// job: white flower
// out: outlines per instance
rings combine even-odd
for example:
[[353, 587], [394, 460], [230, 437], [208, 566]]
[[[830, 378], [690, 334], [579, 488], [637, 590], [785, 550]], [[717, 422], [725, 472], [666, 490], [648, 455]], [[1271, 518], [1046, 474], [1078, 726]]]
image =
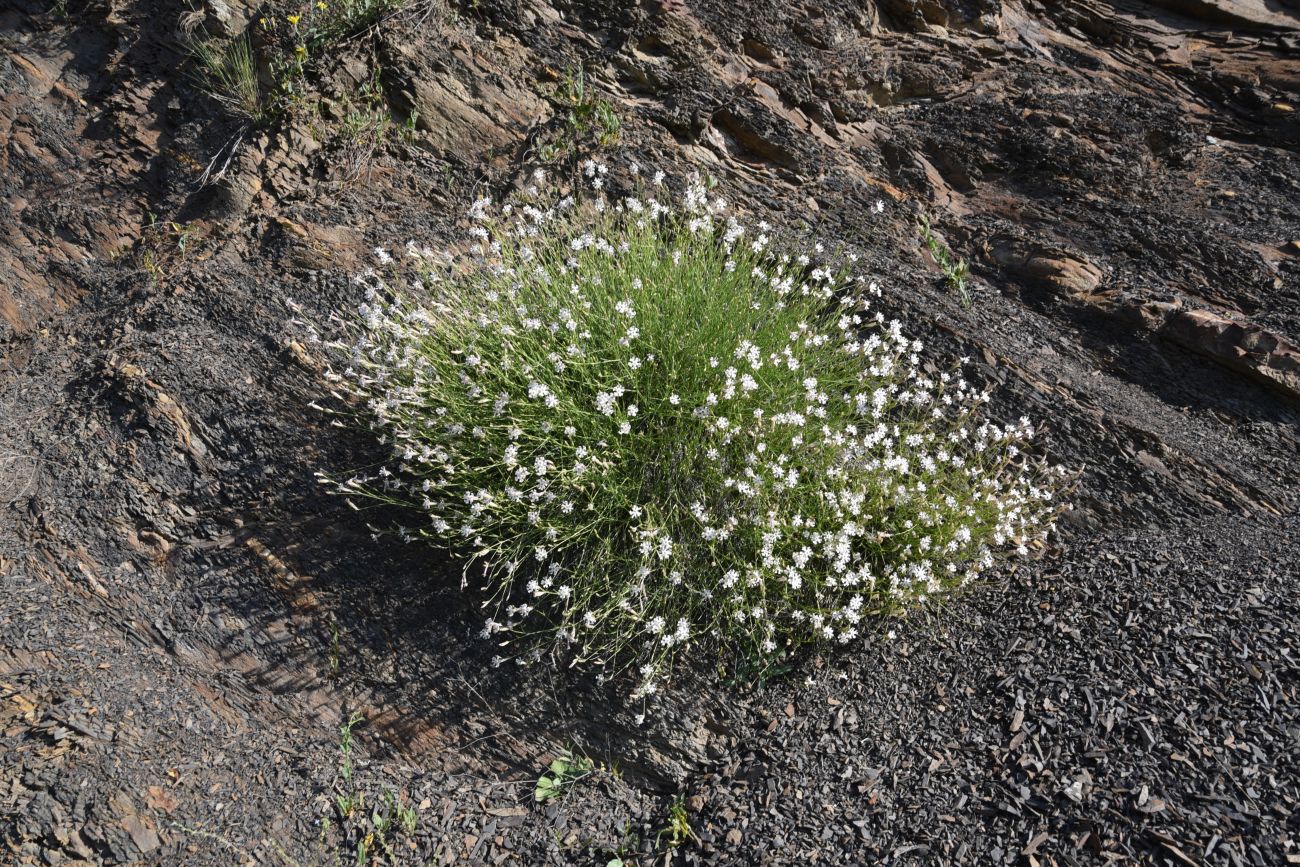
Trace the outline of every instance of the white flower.
[[[329, 363], [328, 384], [366, 410], [387, 459], [336, 486], [342, 494], [374, 496], [424, 511], [415, 530], [396, 529], [401, 540], [438, 537], [482, 556], [490, 587], [509, 596], [482, 633], [503, 647], [520, 634], [549, 634], [560, 650], [609, 661], [626, 648], [641, 669], [636, 695], [652, 696], [673, 662], [682, 660], [694, 630], [771, 653], [797, 641], [849, 642], [874, 629], [867, 613], [892, 597], [916, 601], [973, 580], [992, 565], [997, 547], [1030, 555], [1050, 522], [1056, 470], [1035, 459], [1030, 419], [995, 425], [978, 418], [990, 396], [955, 373], [934, 373], [918, 342], [874, 306], [882, 289], [863, 277], [844, 277], [823, 243], [810, 243], [807, 252], [775, 250], [771, 225], [750, 229], [717, 213], [725, 204], [693, 176], [674, 205], [665, 193], [621, 200], [544, 196], [545, 175], [535, 175], [524, 202], [477, 201], [470, 207], [472, 246], [454, 255], [408, 243], [400, 266], [379, 248], [379, 263], [357, 278], [365, 295], [358, 338]], [[641, 349], [673, 317], [698, 328], [688, 342]], [[743, 292], [730, 306], [692, 305], [695, 291], [721, 292], [734, 285]], [[540, 662], [545, 646], [495, 656], [492, 664]], [[601, 187], [609, 169], [588, 159], [580, 169], [589, 186]]]

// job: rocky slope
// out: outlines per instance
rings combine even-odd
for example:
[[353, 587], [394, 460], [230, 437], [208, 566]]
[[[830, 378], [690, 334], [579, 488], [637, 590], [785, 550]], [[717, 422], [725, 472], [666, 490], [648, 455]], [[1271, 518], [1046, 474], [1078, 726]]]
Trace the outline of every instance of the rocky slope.
[[[10, 863], [316, 863], [384, 857], [398, 863], [1030, 863], [1282, 864], [1300, 862], [1300, 653], [1293, 625], [1300, 616], [1300, 10], [1291, 2], [978, 0], [570, 2], [412, 2], [313, 56], [293, 109], [260, 126], [223, 112], [189, 73], [186, 39], [249, 29], [263, 59], [276, 49], [261, 23], [296, 11], [213, 0], [196, 11], [173, 0], [45, 6], [25, 0], [0, 10], [0, 850]], [[1001, 410], [1046, 421], [1045, 448], [1083, 471], [1059, 546], [1030, 568], [904, 620], [880, 624], [864, 647], [834, 660], [812, 660], [762, 690], [684, 681], [643, 712], [577, 674], [491, 669], [453, 566], [371, 537], [363, 519], [320, 494], [311, 474], [363, 463], [373, 447], [328, 427], [307, 405], [319, 396], [321, 367], [297, 322], [328, 324], [357, 301], [349, 277], [377, 246], [455, 238], [473, 196], [506, 189], [568, 136], [556, 86], [576, 67], [622, 122], [606, 158], [711, 172], [743, 212], [853, 247], [936, 356], [971, 356], [998, 387]], [[553, 754], [570, 747], [603, 764], [559, 800], [534, 805], [531, 787]], [[919, 215], [974, 272], [967, 306], [917, 236]], [[414, 829], [374, 834], [388, 794], [417, 811]], [[338, 729], [352, 719], [356, 743], [348, 774]]]

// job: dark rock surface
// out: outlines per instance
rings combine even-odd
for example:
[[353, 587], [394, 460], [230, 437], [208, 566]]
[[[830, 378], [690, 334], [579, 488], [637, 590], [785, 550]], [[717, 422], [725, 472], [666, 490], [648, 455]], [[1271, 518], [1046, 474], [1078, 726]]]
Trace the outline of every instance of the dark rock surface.
[[[262, 129], [239, 129], [187, 77], [176, 31], [189, 6], [168, 0], [112, 4], [70, 2], [52, 10], [25, 1], [0, 9], [0, 781], [0, 861], [7, 863], [353, 863], [366, 826], [341, 819], [338, 795], [364, 791], [369, 811], [390, 792], [420, 816], [414, 833], [390, 836], [394, 863], [625, 863], [1300, 864], [1300, 525], [1300, 384], [1300, 12], [1284, 2], [883, 2], [523, 2], [418, 3], [313, 63], [313, 105]], [[782, 681], [736, 692], [688, 676], [645, 709], [574, 673], [493, 669], [456, 569], [435, 555], [371, 539], [368, 520], [320, 493], [312, 473], [364, 464], [374, 447], [332, 428], [308, 405], [321, 394], [321, 364], [293, 319], [328, 324], [358, 300], [349, 278], [376, 246], [456, 238], [469, 200], [514, 184], [560, 123], [551, 95], [561, 71], [577, 62], [624, 123], [610, 158], [711, 172], [743, 212], [853, 247], [936, 356], [971, 356], [998, 387], [999, 411], [1043, 420], [1045, 449], [1083, 471], [1057, 547], [1015, 573], [907, 618], [876, 624], [863, 648], [804, 663]], [[354, 95], [378, 68], [382, 99], [399, 122], [418, 110], [412, 134], [371, 141], [340, 132]], [[967, 309], [923, 256], [914, 221], [922, 213], [976, 275]], [[573, 746], [604, 765], [555, 801], [535, 805], [531, 787], [554, 754]], [[220, 30], [293, 9], [225, 1], [203, 13]], [[339, 726], [356, 717], [353, 783], [342, 771]], [[678, 801], [695, 835], [672, 849], [665, 828]]]

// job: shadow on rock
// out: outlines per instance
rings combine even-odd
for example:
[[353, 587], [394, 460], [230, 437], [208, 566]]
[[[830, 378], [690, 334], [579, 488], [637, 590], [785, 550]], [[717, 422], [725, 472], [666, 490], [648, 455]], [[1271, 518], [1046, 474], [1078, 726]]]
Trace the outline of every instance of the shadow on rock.
[[221, 578], [211, 584], [212, 604], [235, 614], [236, 628], [218, 639], [220, 663], [243, 673], [257, 687], [295, 698], [315, 723], [336, 728], [354, 715], [362, 717], [354, 732], [372, 749], [447, 771], [534, 778], [544, 765], [543, 757], [566, 747], [582, 752], [655, 790], [675, 791], [683, 779], [725, 751], [730, 711], [702, 674], [685, 673], [651, 705], [626, 699], [632, 680], [618, 677], [601, 684], [592, 672], [559, 668], [548, 658], [527, 666], [492, 661], [503, 650], [479, 634], [486, 616], [471, 578], [462, 590], [462, 568], [450, 555], [423, 544], [404, 545], [394, 537], [372, 531], [411, 522], [412, 514], [389, 505], [357, 512], [314, 481], [313, 470], [345, 471], [372, 462], [374, 448], [325, 425], [304, 430], [304, 436], [329, 438], [299, 452], [336, 455], [336, 467], [301, 466], [301, 474], [286, 479], [278, 500], [287, 505], [231, 516], [235, 531], [194, 553], [190, 570]]

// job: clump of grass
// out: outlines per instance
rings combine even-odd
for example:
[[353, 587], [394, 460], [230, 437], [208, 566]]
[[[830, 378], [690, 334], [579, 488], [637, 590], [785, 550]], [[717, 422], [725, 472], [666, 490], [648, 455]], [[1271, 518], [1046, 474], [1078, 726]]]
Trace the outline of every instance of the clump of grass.
[[588, 84], [582, 67], [574, 67], [566, 70], [553, 96], [561, 121], [559, 135], [539, 148], [539, 156], [547, 163], [568, 155], [575, 155], [588, 145], [603, 149], [617, 143], [621, 132], [621, 121], [612, 104], [598, 95]]
[[918, 222], [921, 239], [926, 246], [932, 258], [943, 274], [946, 282], [951, 289], [956, 292], [963, 306], [970, 309], [973, 302], [969, 287], [969, 267], [967, 261], [954, 254], [933, 231], [929, 219], [922, 214]]
[[332, 161], [345, 181], [352, 181], [360, 177], [374, 161], [377, 155], [390, 141], [399, 140], [409, 143], [413, 140], [419, 112], [413, 110], [401, 126], [394, 121], [381, 81], [382, 71], [377, 67], [372, 70], [370, 79], [362, 83], [353, 96], [344, 96], [342, 100], [346, 108], [335, 142], [336, 152]]
[[304, 29], [310, 48], [319, 49], [358, 36], [378, 24], [385, 18], [402, 10], [408, 0], [317, 0], [308, 4]]
[[1028, 418], [1003, 426], [979, 417], [988, 396], [956, 372], [929, 374], [919, 344], [878, 306], [877, 285], [812, 256], [775, 251], [764, 223], [752, 229], [723, 214], [724, 205], [694, 179], [673, 204], [661, 179], [625, 199], [603, 199], [607, 168], [590, 161], [583, 167], [595, 197], [545, 197], [542, 175], [524, 197], [494, 210], [486, 199], [474, 204], [471, 246], [462, 253], [439, 253], [411, 244], [399, 262], [380, 250], [380, 270], [363, 275], [369, 289], [356, 342], [344, 346], [335, 383], [363, 402], [371, 426], [393, 452], [387, 465], [334, 483], [338, 492], [410, 506], [413, 522], [398, 535], [452, 547], [482, 580], [494, 612], [481, 631], [520, 664], [543, 657], [640, 671], [634, 695], [647, 695], [679, 660], [779, 661], [809, 643], [852, 644], [871, 615], [974, 580], [1002, 548], [1026, 552], [1052, 523], [1055, 470], [1023, 451], [1034, 430]]
[[253, 122], [260, 122], [267, 117], [270, 109], [259, 82], [256, 60], [249, 38], [244, 35], [229, 40], [211, 39], [195, 42], [190, 48], [197, 65], [201, 86], [215, 101], [234, 114]]

